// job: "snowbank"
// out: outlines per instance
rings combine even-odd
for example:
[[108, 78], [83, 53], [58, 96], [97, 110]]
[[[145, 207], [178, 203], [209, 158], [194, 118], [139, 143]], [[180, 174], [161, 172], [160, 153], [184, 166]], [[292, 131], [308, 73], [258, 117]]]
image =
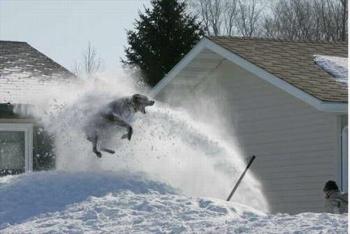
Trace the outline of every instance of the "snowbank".
[[337, 81], [345, 83], [348, 83], [348, 58], [332, 56], [318, 55], [314, 55], [314, 61], [323, 69], [327, 72], [331, 74]]
[[148, 180], [144, 175], [138, 174], [106, 172], [77, 172], [73, 173], [63, 172], [42, 172], [27, 175], [0, 177], [0, 233], [99, 233], [103, 232], [122, 233], [253, 233], [347, 233], [347, 215], [340, 215], [309, 213], [300, 214], [293, 216], [285, 214], [270, 215], [237, 203], [231, 203], [216, 199], [204, 198], [194, 198], [177, 194], [175, 190], [165, 184]]
[[62, 172], [64, 171], [40, 172], [15, 176], [0, 177], [0, 225], [8, 223], [20, 223], [28, 218], [42, 214], [42, 213], [60, 211], [64, 210], [66, 205], [82, 202], [91, 196], [100, 197], [112, 192], [131, 191], [136, 194], [141, 193], [146, 193], [150, 191], [156, 191], [160, 193], [174, 193], [175, 190], [164, 184], [155, 182], [149, 180], [145, 180], [143, 175], [139, 174], [134, 174], [110, 172]]

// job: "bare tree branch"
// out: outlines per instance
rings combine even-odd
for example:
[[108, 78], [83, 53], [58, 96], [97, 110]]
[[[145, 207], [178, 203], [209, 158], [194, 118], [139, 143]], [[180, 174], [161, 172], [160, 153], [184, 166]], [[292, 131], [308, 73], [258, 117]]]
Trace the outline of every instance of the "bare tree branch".
[[100, 71], [102, 65], [102, 61], [97, 55], [96, 49], [92, 46], [90, 42], [89, 41], [86, 51], [83, 52], [81, 61], [76, 61], [74, 65], [73, 72], [75, 75], [79, 76], [83, 76], [90, 77], [97, 73], [99, 71]]
[[279, 0], [276, 5], [272, 8], [272, 12], [271, 16], [265, 18], [263, 27], [264, 29], [264, 36], [284, 39], [297, 40], [317, 40], [336, 41], [340, 40], [345, 41], [347, 40], [347, 0], [292, 0]]
[[263, 9], [258, 7], [257, 2], [256, 0], [245, 1], [239, 0], [238, 4], [238, 8], [239, 10], [236, 19], [236, 25], [241, 36], [248, 37], [259, 36], [260, 32], [260, 25], [258, 25], [262, 15], [261, 14], [262, 10]]
[[209, 36], [218, 36], [222, 35], [231, 36], [238, 35], [250, 37], [259, 35], [261, 27], [259, 23], [261, 19], [262, 6], [258, 4], [258, 0], [245, 0], [247, 1], [239, 0], [192, 0], [193, 4], [192, 5], [195, 10], [200, 17], [204, 28], [205, 33]]

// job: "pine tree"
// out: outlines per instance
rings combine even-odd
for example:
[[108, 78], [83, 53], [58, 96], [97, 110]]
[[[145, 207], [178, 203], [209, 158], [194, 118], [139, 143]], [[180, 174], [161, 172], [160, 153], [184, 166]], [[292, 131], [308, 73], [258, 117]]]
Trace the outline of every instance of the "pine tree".
[[127, 38], [129, 46], [125, 49], [126, 59], [121, 61], [124, 64], [139, 67], [142, 73], [145, 82], [152, 86], [156, 85], [164, 76], [195, 44], [203, 34], [199, 23], [196, 22], [196, 17], [190, 16], [186, 11], [187, 6], [185, 2], [180, 2], [176, 0], [151, 0], [152, 9], [145, 9], [145, 13], [139, 13], [139, 18], [135, 24], [135, 29], [127, 31]]

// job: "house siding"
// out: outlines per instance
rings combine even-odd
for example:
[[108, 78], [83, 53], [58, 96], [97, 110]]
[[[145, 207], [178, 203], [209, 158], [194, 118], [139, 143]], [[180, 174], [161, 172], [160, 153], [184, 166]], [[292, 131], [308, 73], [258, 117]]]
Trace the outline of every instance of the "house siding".
[[221, 125], [225, 126], [227, 135], [231, 135], [237, 142], [245, 156], [256, 155], [257, 159], [252, 167], [252, 171], [262, 184], [266, 197], [269, 203], [271, 212], [281, 212], [296, 213], [309, 211], [322, 212], [324, 201], [322, 190], [324, 183], [328, 180], [338, 180], [338, 173], [340, 149], [339, 134], [340, 117], [333, 113], [321, 112], [289, 94], [229, 62], [225, 60], [216, 70], [209, 79], [206, 79], [188, 94], [192, 96], [197, 105], [182, 102], [177, 99], [172, 99], [167, 93], [175, 94], [176, 85], [170, 85], [162, 90], [158, 97], [165, 101], [177, 106], [187, 107], [197, 118], [201, 118], [201, 112], [212, 107], [217, 106], [220, 110], [205, 115], [202, 120], [208, 122], [212, 119], [220, 119]]

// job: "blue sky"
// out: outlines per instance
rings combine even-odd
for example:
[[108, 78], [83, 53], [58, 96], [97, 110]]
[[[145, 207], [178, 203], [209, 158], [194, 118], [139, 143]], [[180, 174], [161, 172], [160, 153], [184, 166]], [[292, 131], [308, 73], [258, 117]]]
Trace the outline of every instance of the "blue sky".
[[73, 66], [75, 61], [79, 59], [90, 41], [103, 61], [105, 71], [112, 71], [120, 67], [120, 59], [124, 54], [123, 47], [127, 45], [126, 36], [126, 29], [132, 29], [139, 10], [143, 11], [144, 6], [150, 7], [150, 0], [0, 0], [0, 40], [6, 40], [25, 41], [70, 70]]

